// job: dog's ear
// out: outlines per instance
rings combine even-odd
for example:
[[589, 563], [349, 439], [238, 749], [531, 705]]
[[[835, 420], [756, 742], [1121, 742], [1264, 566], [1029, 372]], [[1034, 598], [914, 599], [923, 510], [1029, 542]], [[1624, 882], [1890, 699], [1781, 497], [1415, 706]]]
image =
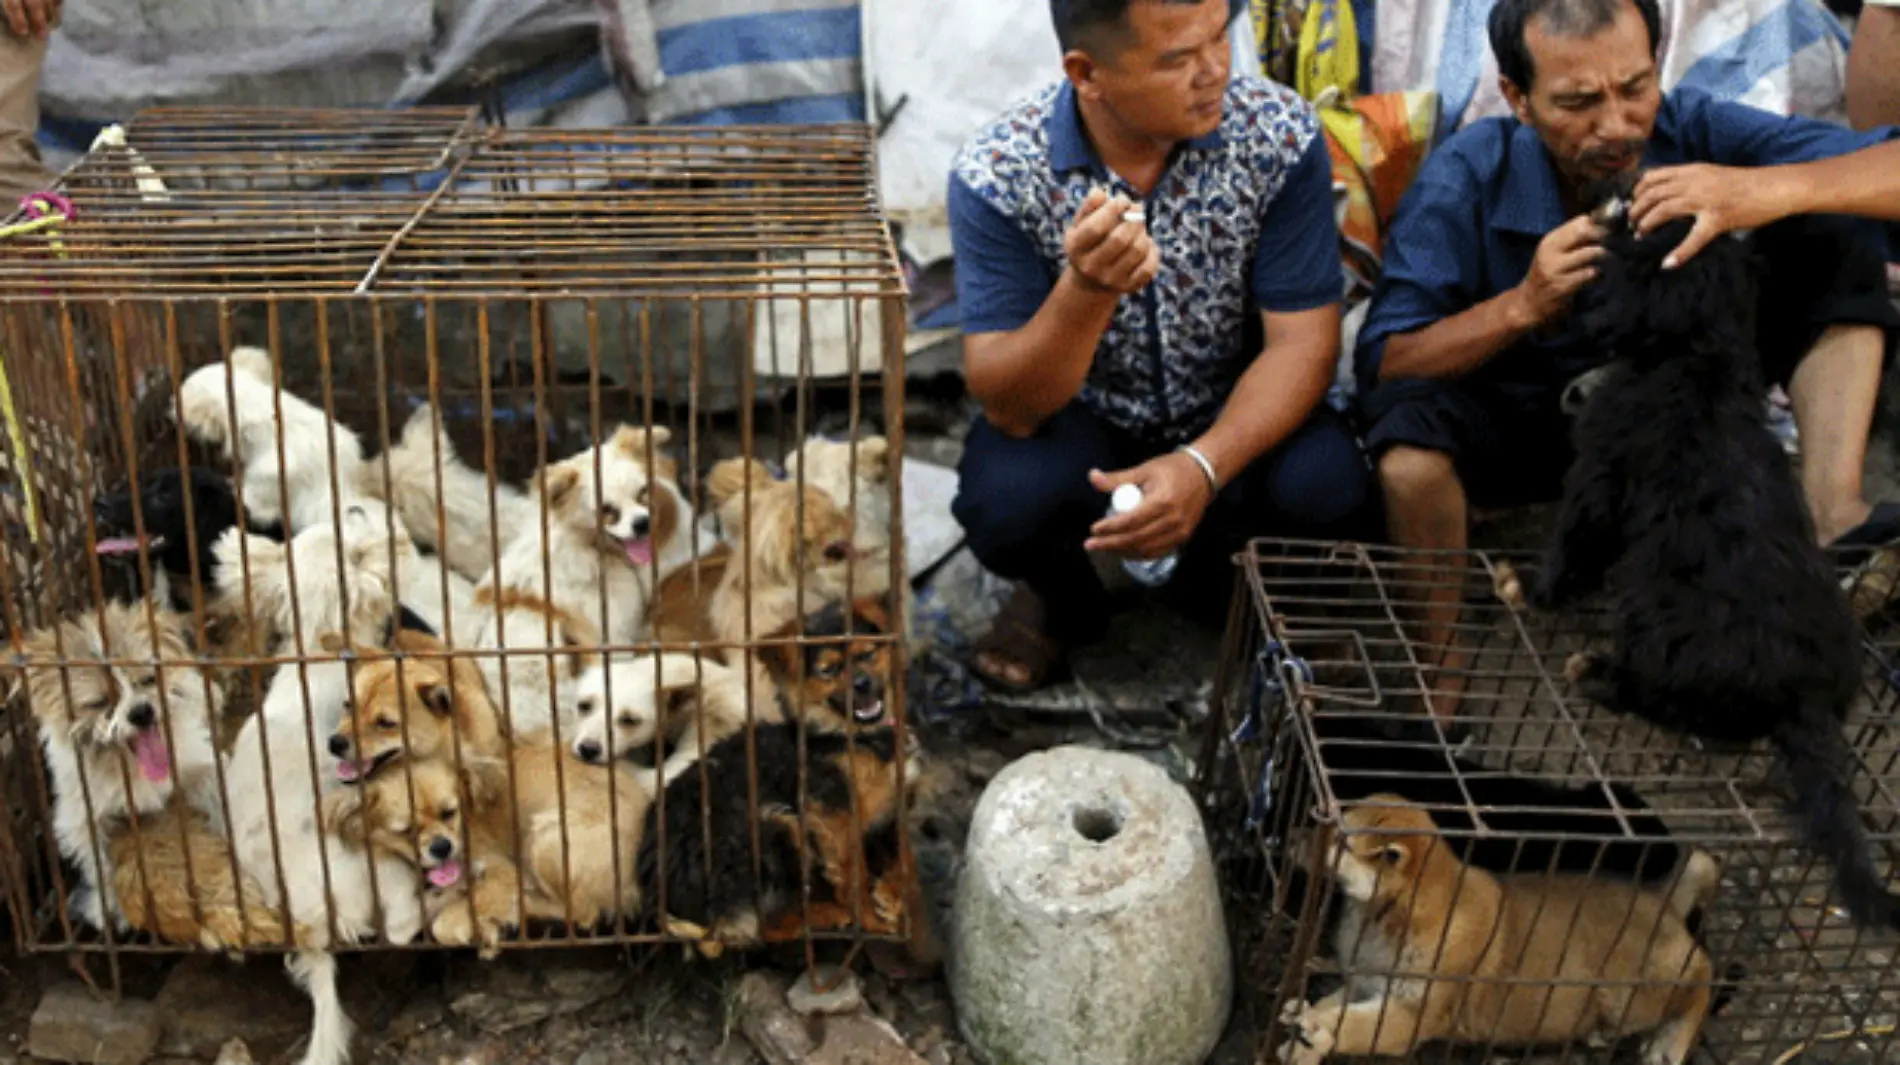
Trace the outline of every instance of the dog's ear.
[[706, 498], [714, 507], [723, 509], [727, 503], [743, 498], [747, 484], [751, 484], [754, 495], [773, 482], [769, 472], [764, 465], [748, 456], [724, 460], [715, 464], [709, 471], [705, 481]]
[[664, 693], [665, 714], [668, 720], [678, 720], [692, 713], [699, 694], [695, 688], [689, 687], [667, 689]]
[[547, 509], [551, 512], [564, 510], [573, 502], [581, 486], [581, 470], [575, 466], [563, 463], [550, 466], [535, 477], [538, 484], [530, 486], [539, 491], [531, 491], [531, 496], [545, 496]]
[[864, 438], [857, 444], [857, 472], [860, 477], [873, 483], [886, 483], [889, 479], [888, 461], [889, 445], [885, 437], [878, 435]]
[[868, 627], [877, 634], [885, 634], [892, 631], [892, 625], [890, 607], [885, 595], [861, 597], [853, 602], [851, 613], [861, 633]]
[[649, 443], [655, 454], [671, 441], [671, 431], [666, 425], [649, 428], [621, 425], [610, 440], [611, 445], [642, 464], [647, 461]]
[[453, 698], [448, 684], [440, 680], [431, 680], [418, 687], [417, 693], [423, 704], [433, 713], [439, 717], [448, 718], [453, 710]]

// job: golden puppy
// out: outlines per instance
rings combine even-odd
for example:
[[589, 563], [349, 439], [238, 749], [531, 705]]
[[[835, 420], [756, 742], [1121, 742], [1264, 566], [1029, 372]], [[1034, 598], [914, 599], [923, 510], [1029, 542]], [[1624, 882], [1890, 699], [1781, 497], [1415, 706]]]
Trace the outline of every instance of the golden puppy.
[[[468, 658], [406, 658], [400, 661], [376, 649], [359, 647], [349, 708], [328, 740], [328, 751], [337, 761], [336, 778], [347, 785], [359, 782], [406, 752], [417, 759], [453, 759], [458, 749], [464, 761], [502, 757], [507, 736], [480, 669]], [[446, 644], [427, 633], [398, 629], [392, 647], [397, 652], [435, 654], [449, 650]], [[336, 654], [343, 649], [339, 638], [325, 635], [323, 649]]]
[[[1430, 815], [1394, 795], [1375, 795], [1345, 812], [1335, 844], [1336, 872], [1348, 901], [1335, 943], [1340, 963], [1350, 977], [1345, 987], [1314, 1004], [1295, 1003], [1289, 1012], [1296, 1038], [1281, 1050], [1282, 1061], [1307, 1065], [1334, 1053], [1345, 1055], [1402, 1055], [1431, 1040], [1518, 1046], [1646, 1034], [1644, 1065], [1680, 1065], [1693, 1048], [1710, 1006], [1712, 970], [1709, 957], [1685, 926], [1682, 918], [1717, 882], [1715, 861], [1702, 851], [1692, 854], [1669, 897], [1617, 880], [1542, 873], [1499, 877], [1462, 863], [1440, 836]], [[1395, 973], [1430, 974], [1397, 979]]]

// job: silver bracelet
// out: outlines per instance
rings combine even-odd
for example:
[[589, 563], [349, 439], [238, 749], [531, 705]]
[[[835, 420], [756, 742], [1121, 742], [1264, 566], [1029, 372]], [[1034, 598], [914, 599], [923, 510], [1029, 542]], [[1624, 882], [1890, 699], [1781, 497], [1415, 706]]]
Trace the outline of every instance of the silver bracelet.
[[1205, 476], [1212, 494], [1217, 495], [1222, 488], [1211, 461], [1201, 451], [1191, 445], [1184, 444], [1178, 447], [1177, 451], [1188, 455], [1198, 464]]

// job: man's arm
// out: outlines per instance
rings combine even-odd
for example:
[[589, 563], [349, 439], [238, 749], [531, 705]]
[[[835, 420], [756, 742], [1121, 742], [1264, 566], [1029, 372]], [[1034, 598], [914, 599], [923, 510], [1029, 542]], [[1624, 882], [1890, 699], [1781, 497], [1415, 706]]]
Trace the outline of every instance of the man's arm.
[[1379, 368], [1380, 381], [1402, 378], [1446, 378], [1464, 375], [1512, 346], [1529, 333], [1564, 314], [1574, 294], [1595, 277], [1595, 260], [1601, 255], [1600, 230], [1587, 216], [1578, 216], [1545, 236], [1540, 242], [1529, 275], [1515, 287], [1414, 332], [1389, 336]]
[[1833, 213], [1900, 222], [1900, 131], [1890, 126], [1861, 133], [1798, 116], [1778, 116], [1739, 104], [1712, 101], [1702, 94], [1686, 93], [1676, 102], [1685, 150], [1708, 162], [1661, 168], [1646, 173], [1637, 184], [1630, 215], [1642, 232], [1677, 218], [1694, 217], [1695, 225], [1665, 266], [1685, 261], [1718, 236], [1734, 230], [1757, 228], [1800, 213]]
[[1140, 222], [1124, 222], [1120, 215], [1132, 205], [1097, 190], [1083, 203], [1064, 242], [1069, 262], [1054, 280], [1026, 234], [959, 179], [952, 177], [949, 198], [959, 303], [963, 316], [966, 383], [989, 421], [1007, 436], [1027, 437], [1072, 400], [1085, 381], [1099, 341], [1111, 322], [1120, 296], [1149, 283], [1158, 267], [1158, 250]]
[[1857, 20], [1846, 66], [1845, 102], [1848, 119], [1856, 130], [1868, 130], [1879, 126], [1900, 124], [1900, 5], [1877, 1], [1864, 4]]

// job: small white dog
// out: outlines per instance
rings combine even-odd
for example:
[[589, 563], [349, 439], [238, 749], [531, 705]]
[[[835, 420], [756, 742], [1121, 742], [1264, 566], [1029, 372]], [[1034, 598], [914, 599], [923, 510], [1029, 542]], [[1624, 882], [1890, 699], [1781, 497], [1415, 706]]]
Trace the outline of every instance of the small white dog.
[[[521, 489], [497, 482], [465, 463], [456, 453], [446, 433], [436, 427], [434, 406], [424, 403], [413, 412], [387, 456], [388, 500], [405, 522], [417, 543], [437, 551], [453, 570], [472, 581], [480, 581], [496, 568], [496, 543], [506, 544], [512, 535], [538, 520], [539, 508]], [[380, 462], [371, 462], [369, 476], [372, 493], [382, 497], [384, 471]], [[491, 527], [500, 535], [490, 536]]]
[[[157, 814], [177, 793], [209, 812], [215, 786], [212, 723], [220, 709], [221, 693], [197, 667], [172, 664], [192, 659], [182, 620], [164, 605], [141, 603], [111, 603], [102, 611], [82, 610], [56, 627], [32, 632], [24, 641], [25, 665], [20, 676], [38, 726], [50, 777], [53, 831], [61, 853], [79, 868], [79, 880], [69, 900], [74, 915], [103, 931], [108, 917], [119, 932], [128, 927], [113, 891], [106, 841], [112, 823], [128, 816]], [[126, 664], [104, 665], [106, 659], [120, 659]]]
[[[575, 704], [568, 739], [576, 757], [591, 764], [604, 764], [653, 745], [659, 734], [663, 709], [669, 754], [658, 769], [640, 768], [633, 770], [650, 795], [671, 782], [700, 759], [702, 745], [707, 749], [744, 728], [748, 717], [745, 673], [711, 658], [677, 652], [646, 656], [617, 656], [611, 664], [592, 664], [575, 684]], [[763, 723], [781, 719], [775, 707], [765, 706], [755, 717]], [[761, 701], [770, 703], [770, 688], [758, 692]]]
[[[331, 421], [321, 408], [275, 385], [269, 353], [254, 347], [233, 348], [226, 362], [208, 364], [187, 376], [180, 389], [178, 415], [188, 435], [204, 444], [219, 447], [239, 466], [237, 484], [245, 511], [254, 522], [282, 524], [288, 535], [332, 520], [340, 502], [364, 497], [367, 480], [362, 443], [354, 432]], [[332, 429], [335, 449], [334, 485], [330, 458]]]
[[505, 684], [499, 658], [485, 657], [480, 663], [498, 703], [505, 700], [513, 728], [547, 727], [554, 706], [570, 703], [565, 686], [578, 674], [576, 653], [601, 644], [629, 645], [648, 636], [648, 607], [656, 565], [660, 579], [687, 561], [692, 513], [677, 485], [677, 465], [660, 450], [671, 438], [667, 428], [644, 429], [622, 426], [608, 442], [556, 463], [539, 473], [529, 499], [546, 499], [546, 515], [536, 509], [503, 552], [500, 568], [476, 588], [475, 601], [483, 619], [474, 643], [482, 648], [560, 652], [551, 686], [546, 654], [508, 655]]

